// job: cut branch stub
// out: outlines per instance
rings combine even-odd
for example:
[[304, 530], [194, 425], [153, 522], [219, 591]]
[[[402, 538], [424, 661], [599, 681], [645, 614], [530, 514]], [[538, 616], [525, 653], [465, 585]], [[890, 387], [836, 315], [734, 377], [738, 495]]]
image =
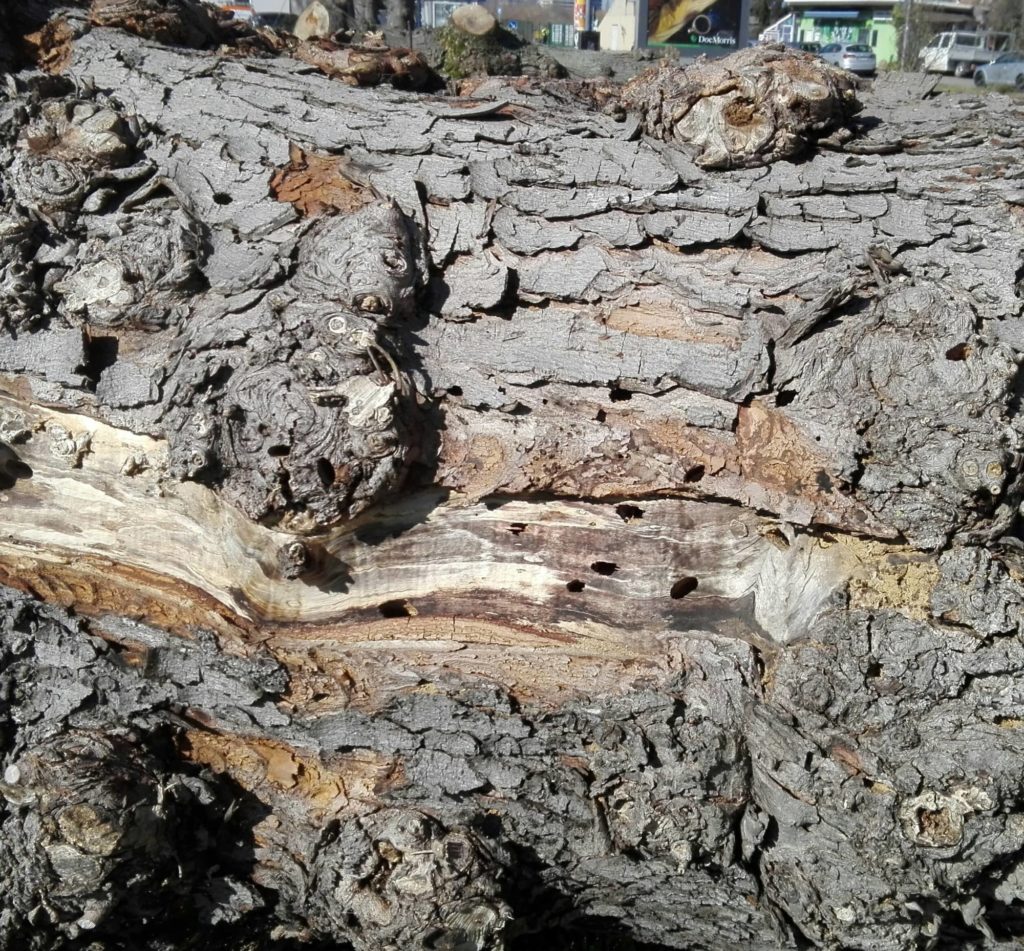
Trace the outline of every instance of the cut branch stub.
[[411, 316], [417, 291], [422, 287], [426, 266], [414, 224], [392, 201], [367, 206], [354, 214], [332, 217], [320, 227], [307, 242], [294, 281], [294, 287], [310, 299], [318, 297], [338, 303], [357, 312], [371, 315], [380, 324], [401, 322]]
[[111, 216], [90, 217], [88, 239], [80, 245], [75, 265], [67, 275], [52, 285], [62, 296], [60, 308], [72, 323], [83, 317], [90, 324], [104, 327], [125, 326], [150, 329], [167, 325], [184, 307], [188, 290], [198, 282], [198, 266], [203, 257], [201, 237], [195, 223], [171, 200], [155, 199], [132, 211]]
[[326, 75], [354, 86], [374, 86], [386, 83], [400, 89], [421, 89], [430, 87], [438, 83], [437, 77], [422, 54], [415, 50], [403, 48], [340, 47], [328, 40], [299, 41], [292, 51], [294, 58], [320, 69]]
[[[0, 792], [8, 807], [2, 826], [6, 857], [0, 860], [0, 873], [11, 904], [32, 904], [44, 896], [53, 929], [71, 939], [96, 928], [112, 911], [136, 921], [156, 911], [151, 897], [146, 899], [147, 885], [160, 880], [173, 866], [174, 813], [169, 802], [164, 806], [160, 764], [137, 745], [139, 740], [119, 724], [107, 723], [108, 730], [68, 730], [35, 745], [5, 770]], [[13, 916], [4, 915], [4, 930], [9, 937]], [[31, 811], [17, 808], [32, 803]]]
[[622, 105], [641, 116], [646, 132], [658, 138], [687, 144], [698, 148], [696, 163], [709, 169], [754, 166], [800, 155], [810, 143], [844, 126], [861, 108], [855, 94], [855, 81], [850, 75], [809, 54], [785, 52], [779, 47], [757, 47], [740, 52], [723, 60], [701, 60], [687, 67], [666, 65], [646, 71], [629, 82], [623, 90]]
[[468, 830], [446, 829], [430, 817], [398, 808], [347, 821], [331, 844], [320, 850], [315, 871], [316, 889], [296, 911], [308, 918], [321, 934], [346, 934], [358, 951], [371, 951], [383, 947], [426, 947], [480, 951], [501, 951], [505, 946], [502, 934], [511, 911], [501, 897], [501, 864], [478, 836]]
[[307, 40], [318, 37], [329, 37], [338, 27], [338, 23], [332, 23], [332, 17], [330, 11], [318, 0], [314, 0], [303, 9], [296, 22], [292, 33], [301, 40]]
[[469, 3], [455, 8], [451, 15], [450, 21], [453, 26], [462, 32], [477, 37], [486, 36], [494, 31], [497, 27], [497, 21], [493, 14], [484, 7], [476, 3]]
[[90, 12], [90, 20], [95, 26], [116, 27], [157, 42], [190, 47], [202, 47], [217, 42], [219, 38], [218, 26], [210, 7], [199, 0], [93, 0]]

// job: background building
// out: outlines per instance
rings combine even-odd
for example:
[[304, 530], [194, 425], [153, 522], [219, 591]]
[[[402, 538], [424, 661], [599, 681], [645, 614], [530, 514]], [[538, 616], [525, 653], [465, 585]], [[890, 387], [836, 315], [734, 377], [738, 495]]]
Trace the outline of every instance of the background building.
[[685, 55], [723, 55], [748, 45], [749, 30], [750, 0], [614, 0], [597, 24], [602, 49], [620, 50], [641, 47], [663, 47], [677, 49]]
[[[832, 43], [841, 42], [867, 44], [874, 51], [879, 64], [894, 63], [899, 59], [904, 0], [785, 0], [785, 6], [791, 13], [761, 33], [761, 39], [767, 41]], [[952, 29], [977, 29], [973, 4], [947, 0], [916, 0], [913, 5], [914, 26], [921, 42], [925, 42], [932, 34]]]

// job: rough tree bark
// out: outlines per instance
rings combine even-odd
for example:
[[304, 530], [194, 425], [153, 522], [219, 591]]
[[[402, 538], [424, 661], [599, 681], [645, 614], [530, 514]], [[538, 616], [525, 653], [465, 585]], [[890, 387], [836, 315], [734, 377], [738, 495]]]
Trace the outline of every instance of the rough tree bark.
[[[1024, 691], [1021, 427], [1024, 111], [1008, 98], [906, 100], [906, 86], [867, 92], [858, 119], [849, 82], [805, 58], [767, 54], [635, 82], [626, 93], [519, 79], [477, 82], [473, 101], [341, 83], [293, 57], [164, 45], [67, 11], [9, 57], [31, 54], [50, 72], [21, 68], [0, 91], [0, 697], [1, 948], [170, 948], [349, 942], [357, 949], [497, 949], [545, 927], [591, 924], [667, 948], [1009, 948], [1024, 932]], [[138, 0], [107, 0], [108, 23]]]

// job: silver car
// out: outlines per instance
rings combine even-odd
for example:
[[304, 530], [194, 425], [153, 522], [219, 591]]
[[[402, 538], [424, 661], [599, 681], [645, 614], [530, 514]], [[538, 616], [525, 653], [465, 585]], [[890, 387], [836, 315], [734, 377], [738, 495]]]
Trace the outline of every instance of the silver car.
[[976, 86], [997, 85], [1013, 85], [1024, 92], [1024, 52], [1007, 52], [1000, 55], [990, 63], [979, 66], [974, 70], [974, 82]]
[[822, 47], [818, 55], [825, 61], [855, 73], [870, 75], [876, 72], [877, 63], [875, 54], [869, 46], [863, 44], [831, 43]]

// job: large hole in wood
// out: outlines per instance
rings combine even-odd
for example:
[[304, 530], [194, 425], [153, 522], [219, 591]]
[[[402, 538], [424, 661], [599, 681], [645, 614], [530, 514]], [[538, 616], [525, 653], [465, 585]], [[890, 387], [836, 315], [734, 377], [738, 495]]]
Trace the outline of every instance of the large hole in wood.
[[414, 616], [415, 612], [411, 605], [405, 599], [395, 599], [380, 603], [378, 610], [382, 617], [389, 618], [398, 618]]
[[0, 490], [12, 489], [18, 481], [31, 478], [33, 474], [32, 468], [19, 459], [13, 452], [0, 444]]
[[619, 386], [614, 386], [610, 388], [609, 397], [612, 402], [626, 401], [631, 400], [633, 394], [629, 391]]
[[591, 569], [600, 575], [609, 576], [613, 574], [617, 571], [618, 567], [617, 563], [602, 561], [596, 561], [591, 564]]
[[616, 506], [616, 514], [624, 521], [629, 521], [643, 518], [644, 510], [636, 505], [625, 503]]
[[335, 471], [333, 466], [328, 459], [321, 458], [317, 460], [316, 467], [318, 475], [322, 484], [325, 489], [330, 488], [334, 485], [335, 479]]
[[497, 838], [502, 834], [502, 821], [500, 816], [488, 814], [478, 818], [476, 821], [477, 827], [482, 834], [487, 837], [492, 839]]
[[569, 592], [576, 593], [582, 592], [586, 586], [584, 582], [578, 579], [574, 579], [566, 584], [566, 588]]
[[775, 405], [778, 407], [784, 407], [792, 403], [795, 399], [797, 395], [797, 391], [789, 389], [782, 389], [777, 394], [775, 400]]
[[230, 194], [223, 192], [217, 192], [213, 194], [213, 201], [217, 204], [223, 206], [229, 205], [234, 201]]
[[698, 588], [699, 583], [697, 578], [690, 576], [685, 576], [678, 579], [672, 586], [670, 590], [670, 598], [677, 600], [684, 598], [693, 592]]
[[447, 389], [447, 393], [452, 396], [459, 397], [463, 395], [463, 389], [457, 385], [453, 385]]
[[115, 364], [119, 351], [119, 339], [114, 336], [99, 336], [89, 338], [87, 342], [85, 373], [94, 384], [98, 382], [103, 372]]
[[701, 481], [705, 474], [705, 465], [697, 465], [690, 468], [685, 474], [684, 481], [688, 483], [695, 483]]

